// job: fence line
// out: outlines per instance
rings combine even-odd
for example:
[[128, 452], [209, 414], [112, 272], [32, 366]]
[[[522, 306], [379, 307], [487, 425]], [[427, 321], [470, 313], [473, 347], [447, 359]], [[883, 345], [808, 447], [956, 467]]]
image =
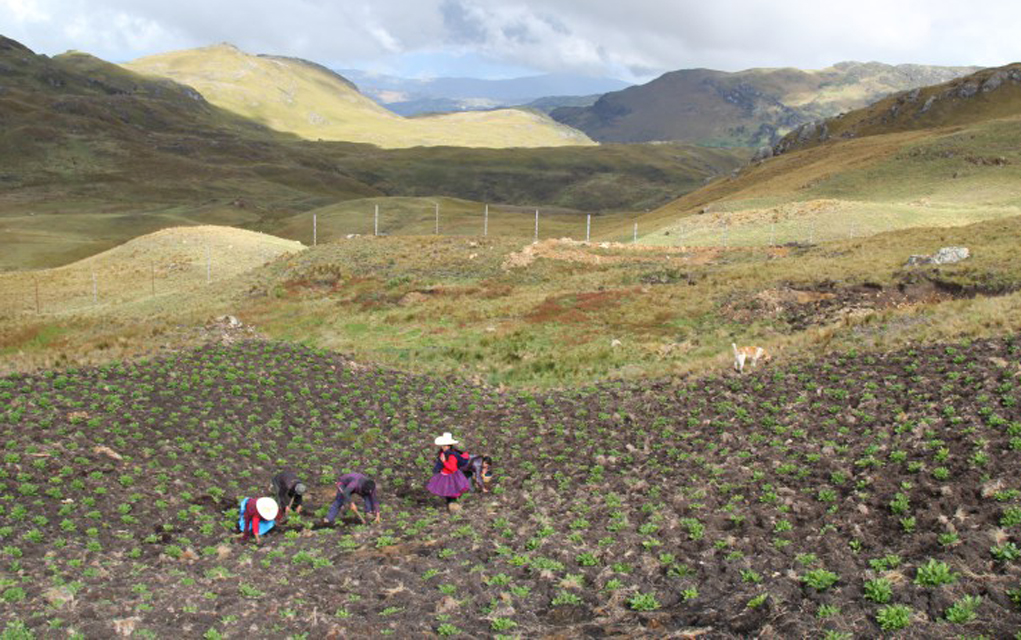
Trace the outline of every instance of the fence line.
[[[90, 266], [83, 272], [65, 267], [31, 274], [0, 274], [0, 299], [3, 305], [3, 315], [44, 315], [48, 313], [86, 311], [104, 304], [132, 301], [172, 290], [192, 289], [202, 285], [202, 270], [206, 286], [213, 282], [212, 247], [208, 243], [192, 245], [188, 256], [161, 260], [150, 259], [148, 264], [131, 262], [100, 268]], [[834, 216], [824, 220], [813, 218], [773, 220], [766, 224], [734, 224], [726, 217], [705, 218], [700, 216], [682, 220], [670, 230], [671, 244], [690, 246], [774, 246], [815, 243], [836, 240], [852, 240], [884, 229], [867, 228], [861, 221]], [[636, 244], [639, 240], [639, 222], [633, 221], [628, 234], [618, 217], [612, 224], [620, 230], [609, 241]], [[575, 233], [591, 242], [593, 229], [592, 214], [586, 214], [582, 230], [580, 216]], [[442, 210], [437, 201], [432, 212], [433, 233], [441, 236]], [[540, 209], [535, 209], [532, 236], [533, 241], [540, 241], [543, 228]], [[481, 212], [483, 237], [489, 237], [491, 209], [487, 203]], [[381, 210], [377, 203], [373, 209], [373, 234], [381, 236]], [[318, 245], [318, 215], [313, 213], [312, 226], [313, 247]], [[458, 227], [465, 228], [464, 215], [459, 213]], [[523, 212], [519, 210], [509, 214], [520, 220]], [[572, 237], [573, 233], [558, 233], [557, 237]], [[504, 237], [528, 237], [523, 234]]]

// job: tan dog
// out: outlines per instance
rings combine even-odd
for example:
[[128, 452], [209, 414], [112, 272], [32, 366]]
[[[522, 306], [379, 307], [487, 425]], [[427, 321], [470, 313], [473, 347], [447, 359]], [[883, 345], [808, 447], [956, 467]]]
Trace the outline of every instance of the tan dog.
[[734, 368], [742, 373], [746, 361], [750, 360], [753, 367], [756, 366], [759, 360], [768, 361], [771, 357], [765, 349], [761, 347], [739, 347], [734, 343], [732, 343], [734, 354]]

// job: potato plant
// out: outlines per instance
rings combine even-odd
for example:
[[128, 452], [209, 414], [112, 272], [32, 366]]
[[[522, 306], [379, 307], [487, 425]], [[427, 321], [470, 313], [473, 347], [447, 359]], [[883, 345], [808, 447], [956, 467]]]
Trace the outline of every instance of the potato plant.
[[[875, 354], [846, 352], [808, 363], [776, 363], [741, 376], [614, 381], [553, 391], [503, 390], [462, 379], [406, 373], [352, 362], [341, 355], [292, 344], [255, 341], [204, 347], [145, 360], [0, 378], [0, 627], [40, 637], [137, 635], [206, 637], [267, 636], [511, 637], [633, 635], [644, 629], [711, 628], [710, 637], [739, 638], [770, 632], [785, 637], [877, 637], [902, 630], [920, 637], [1013, 637], [1021, 628], [1021, 479], [1021, 384], [1017, 379], [1018, 342], [1008, 338]], [[305, 511], [269, 533], [260, 546], [232, 544], [238, 498], [267, 494], [270, 476], [283, 467], [295, 469], [310, 488]], [[495, 480], [491, 493], [466, 493], [453, 514], [422, 487], [431, 474], [434, 436], [452, 431], [470, 452], [493, 456]], [[343, 514], [333, 528], [321, 525], [338, 474], [359, 470], [377, 479], [383, 504], [382, 523], [363, 525], [354, 514]]]

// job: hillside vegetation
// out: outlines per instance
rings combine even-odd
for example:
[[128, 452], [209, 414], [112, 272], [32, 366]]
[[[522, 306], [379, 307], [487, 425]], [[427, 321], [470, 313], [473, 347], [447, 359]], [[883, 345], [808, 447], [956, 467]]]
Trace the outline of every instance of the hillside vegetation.
[[[539, 149], [475, 149], [439, 147], [388, 150], [342, 142], [311, 142], [277, 132], [211, 104], [193, 89], [166, 79], [147, 77], [79, 52], [49, 58], [37, 55], [15, 41], [0, 40], [0, 62], [6, 70], [0, 105], [5, 121], [0, 136], [0, 270], [48, 267], [69, 263], [164, 227], [216, 223], [283, 235], [296, 228], [293, 216], [349, 200], [390, 196], [449, 197], [476, 201], [479, 212], [485, 203], [601, 212], [653, 208], [699, 186], [706, 178], [735, 169], [748, 155], [680, 145], [594, 146]], [[312, 229], [302, 227], [290, 238], [310, 243]]]
[[754, 162], [736, 176], [718, 180], [641, 218], [642, 227], [660, 226], [659, 232], [643, 238], [650, 243], [708, 245], [757, 245], [853, 238], [889, 230], [922, 226], [953, 226], [1021, 214], [1021, 153], [1021, 72], [1015, 66], [986, 70], [949, 83], [898, 94], [866, 108], [802, 128], [778, 142], [773, 157]]
[[230, 45], [217, 46], [154, 55], [131, 62], [124, 67], [137, 72], [171, 79], [193, 87], [212, 103], [278, 131], [292, 133], [309, 140], [335, 140], [373, 144], [387, 148], [442, 145], [468, 147], [546, 147], [593, 144], [584, 134], [560, 124], [541, 114], [514, 109], [450, 114], [407, 119], [390, 112], [359, 92], [355, 86], [338, 74], [318, 65], [298, 59], [247, 54]]
[[771, 145], [781, 136], [802, 124], [864, 106], [890, 93], [943, 82], [976, 71], [975, 67], [944, 67], [846, 62], [822, 70], [776, 69], [754, 69], [731, 73], [705, 69], [693, 69], [670, 72], [648, 83], [604, 95], [590, 107], [566, 107], [551, 111], [552, 118], [581, 130], [599, 142], [637, 142], [657, 140], [678, 140], [711, 146], [752, 146]]
[[[797, 248], [693, 248], [545, 240], [535, 245], [504, 238], [424, 236], [340, 238], [236, 275], [207, 283], [203, 252], [198, 247], [182, 264], [175, 291], [163, 283], [166, 271], [157, 271], [153, 296], [147, 263], [132, 278], [109, 278], [107, 270], [72, 264], [55, 272], [13, 273], [0, 280], [0, 294], [6, 301], [0, 343], [7, 369], [29, 369], [48, 364], [101, 362], [209, 337], [192, 330], [223, 314], [234, 314], [266, 335], [353, 354], [355, 358], [425, 372], [455, 372], [497, 384], [546, 385], [717, 369], [728, 365], [731, 343], [764, 345], [786, 360], [817, 356], [821, 349], [850, 348], [880, 349], [940, 339], [994, 335], [1019, 328], [1021, 272], [1012, 256], [1021, 216], [947, 229], [912, 229]], [[974, 256], [960, 264], [935, 268], [904, 269], [908, 255], [931, 253], [946, 245], [967, 245]], [[104, 285], [95, 304], [91, 298], [93, 270]], [[221, 249], [219, 260], [231, 261], [235, 252]], [[34, 289], [38, 283], [41, 301], [37, 312]]]

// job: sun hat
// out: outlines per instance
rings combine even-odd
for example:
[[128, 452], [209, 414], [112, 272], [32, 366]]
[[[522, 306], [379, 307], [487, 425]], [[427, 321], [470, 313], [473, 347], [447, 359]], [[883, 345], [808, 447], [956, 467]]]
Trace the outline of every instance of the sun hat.
[[274, 520], [278, 514], [279, 508], [275, 500], [269, 497], [262, 497], [257, 499], [256, 504], [256, 509], [260, 517], [265, 520]]
[[303, 495], [306, 491], [306, 486], [302, 483], [297, 483], [294, 487], [294, 493], [298, 495]]
[[435, 445], [441, 446], [458, 444], [457, 440], [453, 439], [451, 432], [444, 432], [442, 436], [435, 438]]

